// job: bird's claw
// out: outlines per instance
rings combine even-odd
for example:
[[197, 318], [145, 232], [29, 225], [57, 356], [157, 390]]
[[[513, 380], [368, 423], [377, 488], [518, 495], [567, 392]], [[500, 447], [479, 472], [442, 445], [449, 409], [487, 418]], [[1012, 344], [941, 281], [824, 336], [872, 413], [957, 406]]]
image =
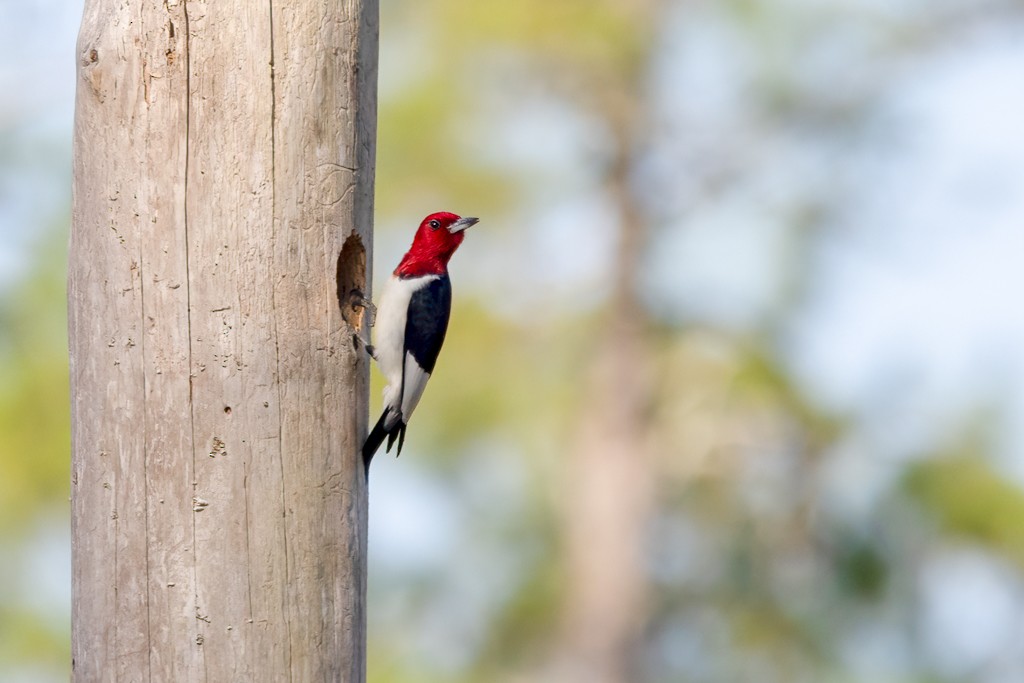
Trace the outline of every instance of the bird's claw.
[[354, 309], [363, 308], [367, 319], [367, 327], [373, 327], [375, 322], [376, 312], [376, 306], [358, 289], [352, 289], [349, 294], [349, 305]]
[[373, 345], [368, 343], [357, 333], [353, 335], [353, 340], [354, 346], [357, 350], [361, 347], [366, 350], [367, 354], [376, 361], [378, 360], [376, 350]]
[[[372, 359], [377, 360], [376, 350], [362, 335], [362, 331], [366, 330], [369, 337], [369, 328], [375, 324], [376, 308], [372, 302], [359, 289], [353, 288], [348, 294], [348, 306], [354, 311], [362, 309], [363, 313], [353, 335], [353, 345], [356, 350], [363, 346]], [[361, 323], [365, 321], [365, 325]]]

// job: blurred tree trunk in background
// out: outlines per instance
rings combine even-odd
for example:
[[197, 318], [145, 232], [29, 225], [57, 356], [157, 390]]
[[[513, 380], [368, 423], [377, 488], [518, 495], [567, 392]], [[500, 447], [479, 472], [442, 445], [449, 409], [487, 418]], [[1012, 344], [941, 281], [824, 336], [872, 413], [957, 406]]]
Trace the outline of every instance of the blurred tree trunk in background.
[[569, 490], [563, 514], [567, 583], [561, 640], [556, 659], [556, 679], [576, 683], [626, 683], [641, 679], [633, 664], [647, 617], [647, 538], [654, 507], [655, 462], [649, 450], [652, 406], [654, 349], [649, 335], [650, 321], [637, 290], [647, 238], [646, 221], [632, 186], [633, 172], [647, 121], [644, 87], [651, 41], [637, 38], [651, 34], [652, 19], [659, 8], [659, 2], [637, 2], [629, 14], [639, 50], [619, 63], [619, 79], [598, 75], [592, 94], [609, 130], [613, 149], [606, 173], [606, 193], [616, 211], [617, 237], [609, 270], [610, 299], [585, 386], [565, 475]]
[[570, 489], [564, 516], [568, 583], [559, 679], [572, 682], [621, 683], [637, 680], [630, 663], [646, 618], [646, 538], [653, 507], [653, 462], [648, 451], [651, 391], [651, 345], [646, 332], [648, 321], [635, 289], [644, 241], [643, 223], [629, 189], [628, 145], [622, 145], [610, 180], [620, 211], [620, 237], [614, 266], [612, 302], [591, 367], [566, 477]]
[[337, 295], [369, 282], [376, 116], [377, 1], [352, 0], [331, 4], [88, 0], [79, 38], [69, 303], [72, 398], [73, 678], [80, 681], [364, 680], [365, 673], [366, 487], [358, 448], [367, 415], [367, 362], [352, 346], [352, 329], [343, 318]]

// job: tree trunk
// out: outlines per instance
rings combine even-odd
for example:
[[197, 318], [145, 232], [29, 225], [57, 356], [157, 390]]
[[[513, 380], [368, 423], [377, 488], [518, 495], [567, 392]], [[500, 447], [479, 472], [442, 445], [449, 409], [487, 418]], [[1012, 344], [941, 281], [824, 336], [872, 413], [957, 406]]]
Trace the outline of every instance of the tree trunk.
[[[564, 683], [625, 683], [641, 679], [638, 653], [650, 610], [648, 602], [647, 539], [655, 505], [655, 459], [650, 447], [655, 348], [650, 333], [650, 322], [638, 291], [647, 233], [644, 214], [631, 186], [636, 150], [648, 119], [641, 89], [643, 60], [628, 86], [605, 93], [605, 115], [613, 134], [615, 153], [607, 175], [607, 194], [618, 210], [618, 243], [610, 272], [611, 300], [585, 383], [579, 419], [566, 462], [567, 487], [562, 517], [567, 581], [562, 628], [558, 638], [552, 679]], [[653, 7], [642, 7], [653, 18]]]
[[565, 683], [625, 683], [639, 679], [634, 663], [648, 613], [646, 563], [647, 535], [654, 504], [653, 458], [649, 450], [650, 405], [652, 389], [651, 345], [646, 330], [649, 323], [635, 289], [644, 241], [643, 223], [628, 189], [628, 161], [620, 157], [610, 180], [621, 214], [620, 240], [617, 247], [611, 308], [586, 381], [586, 390], [577, 431], [566, 462], [568, 486], [563, 520], [566, 546], [567, 595], [555, 679]]
[[73, 678], [77, 681], [364, 681], [365, 673], [366, 489], [359, 449], [367, 418], [368, 362], [355, 349], [338, 295], [369, 283], [376, 113], [377, 1], [299, 2], [87, 0], [79, 39], [69, 303], [72, 398]]

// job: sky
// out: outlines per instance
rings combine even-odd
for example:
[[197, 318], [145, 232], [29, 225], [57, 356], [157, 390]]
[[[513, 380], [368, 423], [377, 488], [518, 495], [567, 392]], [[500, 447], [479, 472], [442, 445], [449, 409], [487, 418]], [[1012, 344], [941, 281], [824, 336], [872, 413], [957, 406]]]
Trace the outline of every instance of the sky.
[[74, 50], [83, 4], [78, 0], [28, 0], [4, 3], [0, 9], [0, 90], [11, 95], [0, 98], [0, 287], [8, 286], [24, 273], [29, 247], [48, 229], [52, 229], [67, 221], [70, 198], [70, 156], [75, 74]]
[[906, 71], [885, 109], [906, 132], [898, 152], [885, 159], [856, 159], [865, 177], [857, 210], [822, 246], [817, 266], [821, 284], [807, 303], [794, 330], [793, 363], [804, 382], [813, 388], [826, 404], [860, 416], [884, 449], [913, 454], [942, 443], [957, 429], [991, 411], [999, 424], [997, 449], [1024, 482], [1024, 464], [1011, 457], [1024, 449], [1024, 312], [1018, 294], [1024, 287], [1024, 154], [1024, 87], [1015, 86], [1024, 70], [1024, 46], [1010, 28], [996, 28], [939, 52], [937, 57]]

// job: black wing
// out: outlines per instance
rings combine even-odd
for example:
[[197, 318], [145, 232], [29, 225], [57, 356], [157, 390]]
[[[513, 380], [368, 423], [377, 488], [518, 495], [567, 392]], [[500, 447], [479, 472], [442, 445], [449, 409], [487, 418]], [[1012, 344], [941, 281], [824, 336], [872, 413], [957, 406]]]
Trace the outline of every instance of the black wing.
[[406, 352], [411, 355], [422, 370], [429, 375], [433, 370], [445, 337], [450, 315], [452, 291], [449, 277], [445, 275], [431, 281], [412, 295], [407, 316], [405, 338]]

